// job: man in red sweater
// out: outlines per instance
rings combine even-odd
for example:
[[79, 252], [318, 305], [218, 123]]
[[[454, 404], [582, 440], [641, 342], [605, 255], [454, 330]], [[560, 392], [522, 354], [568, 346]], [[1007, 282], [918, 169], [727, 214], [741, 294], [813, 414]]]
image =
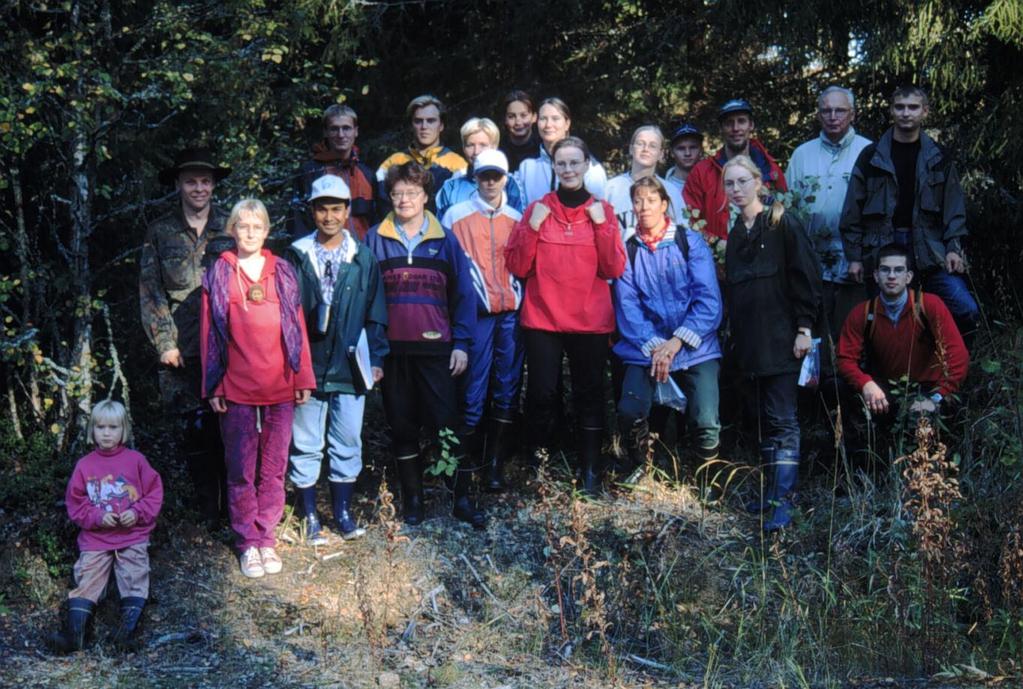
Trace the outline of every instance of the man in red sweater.
[[910, 413], [932, 413], [937, 411], [943, 399], [958, 390], [967, 375], [969, 355], [951, 313], [939, 296], [908, 289], [914, 275], [908, 268], [908, 255], [904, 247], [892, 243], [880, 250], [874, 277], [880, 289], [879, 297], [854, 307], [844, 323], [838, 344], [837, 368], [847, 383], [860, 393], [866, 406], [873, 415], [885, 415], [890, 411], [889, 382], [904, 378], [920, 386], [921, 395], [911, 403]]

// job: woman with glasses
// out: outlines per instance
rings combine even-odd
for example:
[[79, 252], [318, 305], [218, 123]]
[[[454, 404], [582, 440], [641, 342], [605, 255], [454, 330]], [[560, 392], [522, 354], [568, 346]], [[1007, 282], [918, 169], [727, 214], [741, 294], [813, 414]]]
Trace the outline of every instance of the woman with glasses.
[[613, 206], [624, 238], [635, 232], [637, 217], [633, 207], [633, 201], [630, 190], [635, 182], [645, 177], [656, 176], [656, 167], [663, 157], [664, 147], [664, 135], [656, 125], [644, 125], [635, 130], [630, 141], [628, 150], [631, 162], [630, 170], [609, 180], [605, 189], [605, 198]]
[[[571, 124], [570, 110], [565, 102], [558, 98], [550, 97], [541, 102], [538, 112], [538, 129], [541, 141], [538, 157], [522, 160], [514, 178], [523, 194], [525, 205], [535, 202], [546, 194], [555, 191], [560, 181], [560, 176], [556, 174], [553, 168], [553, 146], [569, 135]], [[606, 172], [596, 159], [589, 156], [586, 169], [582, 171], [582, 181], [587, 191], [593, 196], [599, 199], [605, 198]]]
[[821, 283], [819, 265], [800, 222], [777, 201], [766, 209], [760, 197], [766, 192], [760, 168], [745, 154], [731, 158], [723, 168], [724, 193], [739, 213], [729, 234], [725, 259], [726, 297], [732, 344], [740, 370], [754, 381], [759, 414], [760, 449], [764, 472], [771, 471], [768, 488], [748, 506], [752, 512], [770, 513], [763, 523], [764, 531], [774, 531], [790, 524], [792, 507], [791, 497], [797, 480], [800, 454], [800, 432], [797, 416], [797, 392], [801, 360], [809, 351], [820, 311]]
[[569, 135], [552, 145], [553, 169], [558, 178], [558, 187], [530, 205], [513, 231], [506, 249], [506, 265], [510, 272], [526, 281], [520, 319], [526, 351], [528, 377], [527, 400], [531, 446], [535, 452], [549, 447], [557, 408], [557, 383], [563, 352], [568, 354], [576, 420], [581, 487], [588, 495], [597, 492], [601, 471], [600, 454], [604, 421], [604, 378], [609, 336], [616, 328], [608, 281], [621, 276], [625, 266], [625, 253], [611, 205], [594, 197], [583, 182], [592, 161], [583, 140]]
[[485, 517], [470, 500], [471, 469], [464, 466], [464, 444], [457, 440], [459, 407], [455, 379], [466, 371], [470, 344], [476, 320], [476, 300], [468, 262], [458, 242], [426, 208], [433, 181], [430, 172], [416, 162], [409, 162], [388, 168], [383, 184], [394, 209], [380, 224], [370, 230], [365, 241], [380, 265], [388, 313], [389, 354], [385, 360], [382, 386], [385, 412], [391, 427], [392, 448], [396, 459], [406, 525], [418, 525], [424, 518], [422, 475], [423, 465], [419, 442], [420, 428], [424, 426], [439, 434], [439, 441], [459, 463], [451, 481], [454, 498], [453, 516], [478, 528], [485, 526]]

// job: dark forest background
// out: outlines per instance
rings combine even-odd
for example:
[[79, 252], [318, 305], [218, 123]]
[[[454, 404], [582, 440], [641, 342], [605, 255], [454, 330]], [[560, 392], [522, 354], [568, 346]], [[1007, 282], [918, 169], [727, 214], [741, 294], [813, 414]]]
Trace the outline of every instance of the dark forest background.
[[[716, 147], [716, 108], [729, 97], [746, 96], [755, 106], [758, 135], [784, 166], [796, 145], [817, 135], [816, 94], [831, 83], [850, 87], [857, 94], [857, 130], [874, 139], [888, 126], [888, 96], [896, 85], [918, 83], [932, 96], [928, 129], [956, 156], [968, 196], [970, 280], [985, 314], [964, 411], [951, 430], [968, 504], [957, 511], [965, 551], [957, 551], [959, 578], [947, 588], [952, 620], [986, 635], [949, 641], [947, 657], [967, 657], [982, 644], [993, 658], [1018, 658], [1023, 646], [1023, 490], [1023, 405], [1021, 401], [1023, 230], [1023, 5], [1017, 0], [865, 0], [861, 1], [597, 0], [591, 2], [426, 0], [383, 2], [328, 0], [149, 2], [130, 0], [4, 1], [0, 26], [0, 385], [0, 506], [11, 512], [32, 506], [40, 495], [55, 500], [77, 452], [90, 401], [111, 394], [128, 399], [137, 421], [157, 416], [156, 356], [140, 329], [137, 290], [138, 252], [147, 223], [173, 206], [174, 196], [156, 178], [181, 146], [208, 143], [235, 172], [215, 192], [220, 205], [254, 194], [266, 201], [276, 222], [286, 217], [292, 177], [318, 135], [323, 107], [341, 101], [358, 110], [362, 158], [373, 166], [408, 141], [403, 110], [411, 97], [430, 91], [450, 104], [445, 143], [458, 148], [457, 126], [467, 117], [484, 114], [501, 123], [498, 101], [511, 87], [563, 98], [573, 109], [573, 132], [585, 138], [613, 174], [624, 168], [624, 148], [634, 126], [653, 122], [665, 128], [683, 116], [709, 131], [708, 151]], [[863, 544], [863, 566], [898, 567], [911, 539], [907, 535], [875, 558], [875, 543]], [[871, 601], [879, 616], [862, 638], [883, 639], [887, 600], [882, 588]], [[36, 538], [34, 547], [49, 561], [67, 560], [60, 545]]]

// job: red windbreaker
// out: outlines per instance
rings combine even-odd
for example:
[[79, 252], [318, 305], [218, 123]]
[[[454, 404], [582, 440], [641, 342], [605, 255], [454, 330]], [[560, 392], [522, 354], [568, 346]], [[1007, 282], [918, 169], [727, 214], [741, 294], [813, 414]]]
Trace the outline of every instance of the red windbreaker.
[[[613, 208], [607, 203], [592, 198], [580, 207], [568, 208], [561, 203], [554, 191], [529, 206], [513, 230], [506, 249], [506, 266], [511, 273], [526, 281], [521, 317], [522, 327], [546, 331], [579, 334], [601, 334], [614, 332], [615, 324], [609, 281], [621, 276], [624, 271], [626, 256]], [[550, 213], [536, 232], [529, 226], [529, 219], [537, 202], [550, 208]], [[603, 203], [605, 222], [598, 225], [593, 222], [586, 209], [594, 203]]]

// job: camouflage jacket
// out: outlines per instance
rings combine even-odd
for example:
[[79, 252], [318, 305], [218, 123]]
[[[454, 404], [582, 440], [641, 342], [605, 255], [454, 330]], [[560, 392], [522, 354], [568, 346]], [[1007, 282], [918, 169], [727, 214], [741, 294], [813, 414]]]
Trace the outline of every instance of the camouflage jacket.
[[199, 327], [202, 277], [206, 267], [230, 239], [223, 233], [228, 213], [215, 206], [211, 207], [205, 230], [199, 235], [187, 224], [180, 207], [157, 219], [148, 226], [141, 254], [139, 283], [141, 319], [147, 335], [160, 354], [175, 348], [185, 357], [199, 359]]

